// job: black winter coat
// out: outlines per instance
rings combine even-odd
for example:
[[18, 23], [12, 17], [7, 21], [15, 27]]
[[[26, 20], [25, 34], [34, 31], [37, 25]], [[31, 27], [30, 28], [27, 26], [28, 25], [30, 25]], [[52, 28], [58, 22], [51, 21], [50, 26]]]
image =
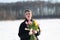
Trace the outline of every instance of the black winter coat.
[[[18, 36], [20, 37], [20, 40], [29, 40], [30, 38], [29, 31], [24, 29], [27, 28], [28, 28], [26, 24], [24, 23], [29, 20], [24, 20], [26, 21], [22, 22], [19, 28]], [[37, 37], [40, 33], [40, 27], [39, 29], [39, 33], [38, 31], [36, 35], [35, 33], [37, 40], [39, 39]], [[33, 21], [32, 19], [31, 21]]]

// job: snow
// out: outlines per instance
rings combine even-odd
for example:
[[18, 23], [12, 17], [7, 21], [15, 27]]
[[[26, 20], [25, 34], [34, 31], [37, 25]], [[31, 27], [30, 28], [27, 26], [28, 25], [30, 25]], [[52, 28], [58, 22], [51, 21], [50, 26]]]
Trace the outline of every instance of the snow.
[[[37, 37], [39, 37], [39, 40], [60, 40], [60, 19], [36, 19], [36, 21], [37, 21], [39, 25], [41, 30], [41, 34]], [[20, 23], [24, 21], [25, 20], [17, 20], [11, 21], [13, 20], [9, 21], [0, 21], [0, 40], [20, 40], [20, 38], [18, 36], [18, 32], [20, 24]]]

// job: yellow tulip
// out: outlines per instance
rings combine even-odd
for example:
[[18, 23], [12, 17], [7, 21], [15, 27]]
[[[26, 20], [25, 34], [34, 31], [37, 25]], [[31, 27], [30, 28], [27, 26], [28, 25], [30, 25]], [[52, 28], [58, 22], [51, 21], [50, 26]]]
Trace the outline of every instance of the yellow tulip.
[[34, 20], [35, 27], [36, 25], [38, 28], [38, 22], [37, 24], [36, 20]]

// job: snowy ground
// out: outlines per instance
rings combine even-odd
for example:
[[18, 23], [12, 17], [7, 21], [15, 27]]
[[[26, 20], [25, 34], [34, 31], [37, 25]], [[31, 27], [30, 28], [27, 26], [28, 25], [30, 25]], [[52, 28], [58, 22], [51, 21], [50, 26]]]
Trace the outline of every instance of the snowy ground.
[[[60, 19], [42, 19], [40, 20], [40, 19], [36, 21], [38, 22], [41, 29], [41, 35], [39, 37], [38, 35], [39, 39], [40, 40], [60, 40]], [[0, 21], [0, 40], [19, 40], [20, 38], [18, 36], [18, 31], [20, 23], [24, 20], [15, 20], [13, 21]]]

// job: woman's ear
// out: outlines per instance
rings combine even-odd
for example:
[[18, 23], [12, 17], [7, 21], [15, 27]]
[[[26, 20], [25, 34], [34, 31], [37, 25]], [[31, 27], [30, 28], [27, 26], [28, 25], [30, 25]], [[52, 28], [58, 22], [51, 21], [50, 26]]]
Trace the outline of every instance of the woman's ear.
[[24, 17], [26, 20], [26, 14], [25, 12]]

